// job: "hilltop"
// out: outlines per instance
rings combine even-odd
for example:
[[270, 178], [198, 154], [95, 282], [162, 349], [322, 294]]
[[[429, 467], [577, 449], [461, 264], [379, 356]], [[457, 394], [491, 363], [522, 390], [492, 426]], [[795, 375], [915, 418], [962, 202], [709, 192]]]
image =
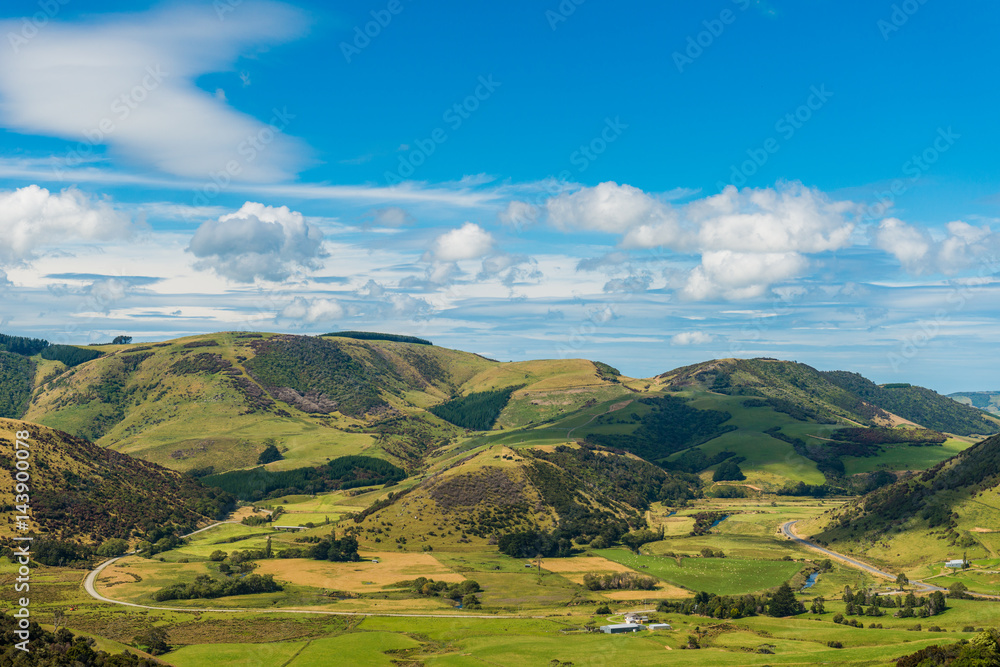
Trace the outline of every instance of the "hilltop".
[[[88, 543], [99, 543], [110, 538], [128, 539], [154, 531], [189, 530], [198, 524], [217, 517], [229, 509], [233, 499], [227, 494], [205, 487], [193, 479], [151, 463], [130, 457], [56, 430], [18, 420], [0, 419], [0, 493], [12, 500], [15, 495], [14, 464], [15, 436], [17, 432], [29, 432], [30, 470], [29, 496], [33, 530], [49, 539], [72, 540]], [[13, 535], [14, 527], [9, 522], [1, 529], [4, 536]]]

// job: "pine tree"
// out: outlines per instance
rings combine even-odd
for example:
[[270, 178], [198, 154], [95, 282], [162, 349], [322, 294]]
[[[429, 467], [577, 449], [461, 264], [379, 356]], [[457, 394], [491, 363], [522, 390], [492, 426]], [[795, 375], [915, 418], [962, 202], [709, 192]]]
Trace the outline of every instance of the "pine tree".
[[781, 585], [768, 604], [768, 615], [775, 617], [781, 617], [799, 614], [805, 611], [803, 604], [797, 600], [794, 593], [786, 582]]

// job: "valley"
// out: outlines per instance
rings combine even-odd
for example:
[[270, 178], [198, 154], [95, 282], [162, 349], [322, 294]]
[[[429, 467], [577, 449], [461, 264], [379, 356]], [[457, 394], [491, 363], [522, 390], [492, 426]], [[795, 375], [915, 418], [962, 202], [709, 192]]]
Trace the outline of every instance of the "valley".
[[[1, 380], [13, 393], [0, 424], [0, 439], [26, 428], [39, 442], [32, 530], [46, 543], [34, 563], [39, 590], [34, 613], [44, 626], [57, 613], [63, 626], [114, 652], [152, 649], [140, 636], [140, 622], [163, 627], [170, 650], [158, 658], [181, 667], [212, 663], [312, 665], [332, 650], [361, 651], [379, 665], [525, 664], [603, 664], [617, 655], [656, 664], [880, 664], [933, 645], [971, 638], [1000, 623], [1000, 613], [984, 596], [1000, 594], [998, 469], [1000, 418], [910, 384], [878, 386], [860, 376], [770, 359], [717, 359], [638, 380], [588, 359], [502, 363], [421, 340], [374, 334], [312, 337], [231, 332], [154, 343], [96, 346], [46, 354], [28, 346], [0, 353]], [[673, 628], [612, 637], [595, 630], [636, 610]], [[8, 600], [16, 567], [8, 549], [0, 562], [4, 599]], [[786, 586], [800, 611], [770, 613]], [[825, 555], [795, 535], [829, 550]], [[8, 521], [0, 536], [16, 534]]]

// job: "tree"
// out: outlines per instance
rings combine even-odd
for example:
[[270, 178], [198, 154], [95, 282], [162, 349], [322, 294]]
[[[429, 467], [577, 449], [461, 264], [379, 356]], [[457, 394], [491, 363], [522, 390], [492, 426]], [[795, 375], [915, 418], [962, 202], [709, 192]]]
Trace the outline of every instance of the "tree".
[[767, 612], [769, 616], [778, 617], [790, 616], [802, 613], [805, 611], [803, 604], [797, 600], [794, 593], [786, 581], [779, 588], [768, 603]]
[[133, 338], [130, 336], [119, 335], [113, 339], [112, 344], [115, 345], [120, 345], [129, 344], [132, 342]]
[[260, 464], [265, 464], [284, 459], [272, 438], [266, 441], [266, 446], [259, 456], [257, 463]]
[[481, 605], [480, 601], [476, 595], [472, 594], [467, 594], [462, 599], [462, 604], [463, 608], [468, 609], [478, 609]]
[[819, 597], [813, 600], [810, 610], [812, 614], [821, 614], [825, 613], [824, 599], [822, 597]]
[[96, 551], [97, 555], [108, 557], [114, 557], [123, 555], [128, 549], [128, 543], [123, 539], [117, 538], [113, 538], [105, 541]]
[[903, 591], [905, 586], [907, 586], [909, 583], [908, 577], [904, 573], [900, 572], [896, 579], [896, 583], [900, 591]]
[[219, 562], [224, 561], [227, 556], [227, 552], [220, 550], [216, 550], [211, 553], [209, 557], [211, 561], [215, 562]]
[[133, 643], [139, 646], [145, 646], [148, 653], [155, 656], [168, 652], [171, 649], [167, 643], [167, 632], [163, 627], [152, 626], [143, 633], [134, 637]]
[[745, 475], [740, 468], [738, 464], [731, 460], [726, 460], [717, 468], [713, 475], [713, 481], [739, 481], [747, 479]]

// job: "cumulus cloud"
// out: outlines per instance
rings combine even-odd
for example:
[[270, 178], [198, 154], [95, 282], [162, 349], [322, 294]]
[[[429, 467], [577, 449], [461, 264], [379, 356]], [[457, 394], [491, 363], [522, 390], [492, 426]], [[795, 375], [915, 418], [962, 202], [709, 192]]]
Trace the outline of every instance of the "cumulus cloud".
[[701, 345], [712, 342], [715, 338], [710, 334], [699, 331], [689, 331], [674, 335], [670, 340], [671, 344], [677, 346]]
[[[760, 189], [727, 187], [721, 193], [674, 207], [663, 197], [655, 197], [631, 186], [606, 183], [551, 198], [546, 205], [550, 221], [556, 227], [566, 231], [577, 229], [620, 233], [623, 249], [665, 248], [679, 253], [700, 255], [702, 262], [681, 280], [683, 296], [689, 299], [739, 299], [760, 297], [774, 284], [800, 275], [808, 265], [805, 255], [840, 249], [850, 245], [858, 206], [851, 202], [833, 200], [821, 192], [798, 183], [780, 183], [777, 187]], [[591, 270], [624, 261], [619, 252], [600, 258], [580, 261], [577, 270]], [[641, 282], [618, 280], [610, 282], [605, 289], [621, 290], [637, 288]]]
[[948, 275], [956, 274], [981, 264], [985, 266], [994, 264], [1000, 249], [1000, 236], [992, 232], [988, 226], [979, 227], [960, 221], [953, 221], [945, 225], [945, 237], [937, 242], [928, 231], [894, 218], [890, 218], [882, 221], [875, 235], [875, 246], [894, 256], [907, 272], [915, 275], [941, 273]]
[[334, 300], [323, 298], [306, 299], [302, 297], [295, 297], [292, 302], [285, 306], [280, 313], [280, 317], [287, 319], [297, 320], [307, 323], [323, 323], [332, 321], [343, 317], [345, 312], [342, 306]]
[[297, 271], [319, 268], [321, 257], [326, 256], [323, 250], [323, 234], [318, 228], [306, 222], [301, 213], [292, 211], [287, 207], [273, 207], [248, 201], [236, 212], [202, 224], [195, 233], [187, 249], [198, 259], [194, 266], [200, 270], [211, 270], [228, 279], [237, 282], [252, 282], [258, 279], [281, 282]]
[[32, 260], [36, 251], [45, 246], [76, 241], [108, 241], [129, 238], [135, 229], [129, 217], [118, 211], [106, 200], [95, 199], [72, 187], [56, 194], [36, 185], [31, 185], [12, 192], [0, 193], [0, 254], [0, 264], [13, 265]]
[[717, 298], [737, 300], [762, 297], [771, 285], [800, 276], [805, 272], [809, 262], [803, 255], [796, 253], [740, 253], [729, 250], [704, 252], [701, 264], [690, 272], [680, 292], [682, 297], [692, 300], [703, 300]]
[[372, 225], [379, 227], [386, 227], [397, 228], [409, 225], [415, 222], [415, 218], [404, 209], [400, 207], [386, 207], [377, 209], [372, 212]]
[[547, 200], [546, 207], [549, 221], [556, 227], [565, 231], [582, 230], [615, 233], [624, 233], [637, 226], [655, 227], [660, 238], [658, 245], [672, 243], [677, 239], [669, 234], [679, 232], [675, 213], [666, 204], [635, 187], [611, 182], [605, 182], [593, 187], [583, 188], [575, 192], [561, 194]]
[[876, 246], [896, 257], [907, 270], [914, 273], [921, 273], [924, 269], [923, 262], [930, 252], [933, 241], [928, 233], [910, 225], [897, 218], [887, 218], [880, 223], [876, 236]]
[[[263, 0], [248, 0], [230, 13], [219, 16], [219, 4], [170, 5], [140, 13], [108, 15], [73, 23], [52, 21], [29, 40], [15, 41], [0, 54], [0, 116], [5, 127], [24, 133], [57, 137], [81, 143], [73, 162], [96, 146], [106, 145], [128, 159], [174, 175], [203, 178], [226, 169], [234, 161], [239, 168], [233, 179], [258, 182], [282, 180], [299, 170], [305, 152], [304, 145], [278, 131], [295, 121], [284, 112], [258, 120], [229, 106], [224, 97], [199, 88], [197, 81], [206, 74], [232, 71], [237, 58], [272, 44], [285, 42], [303, 33], [306, 23], [303, 12], [287, 5]], [[0, 34], [21, 35], [20, 20], [0, 22]]]
[[474, 223], [466, 222], [463, 226], [440, 235], [434, 241], [425, 259], [433, 260], [441, 262], [453, 262], [484, 257], [492, 250], [495, 241], [492, 235]]

